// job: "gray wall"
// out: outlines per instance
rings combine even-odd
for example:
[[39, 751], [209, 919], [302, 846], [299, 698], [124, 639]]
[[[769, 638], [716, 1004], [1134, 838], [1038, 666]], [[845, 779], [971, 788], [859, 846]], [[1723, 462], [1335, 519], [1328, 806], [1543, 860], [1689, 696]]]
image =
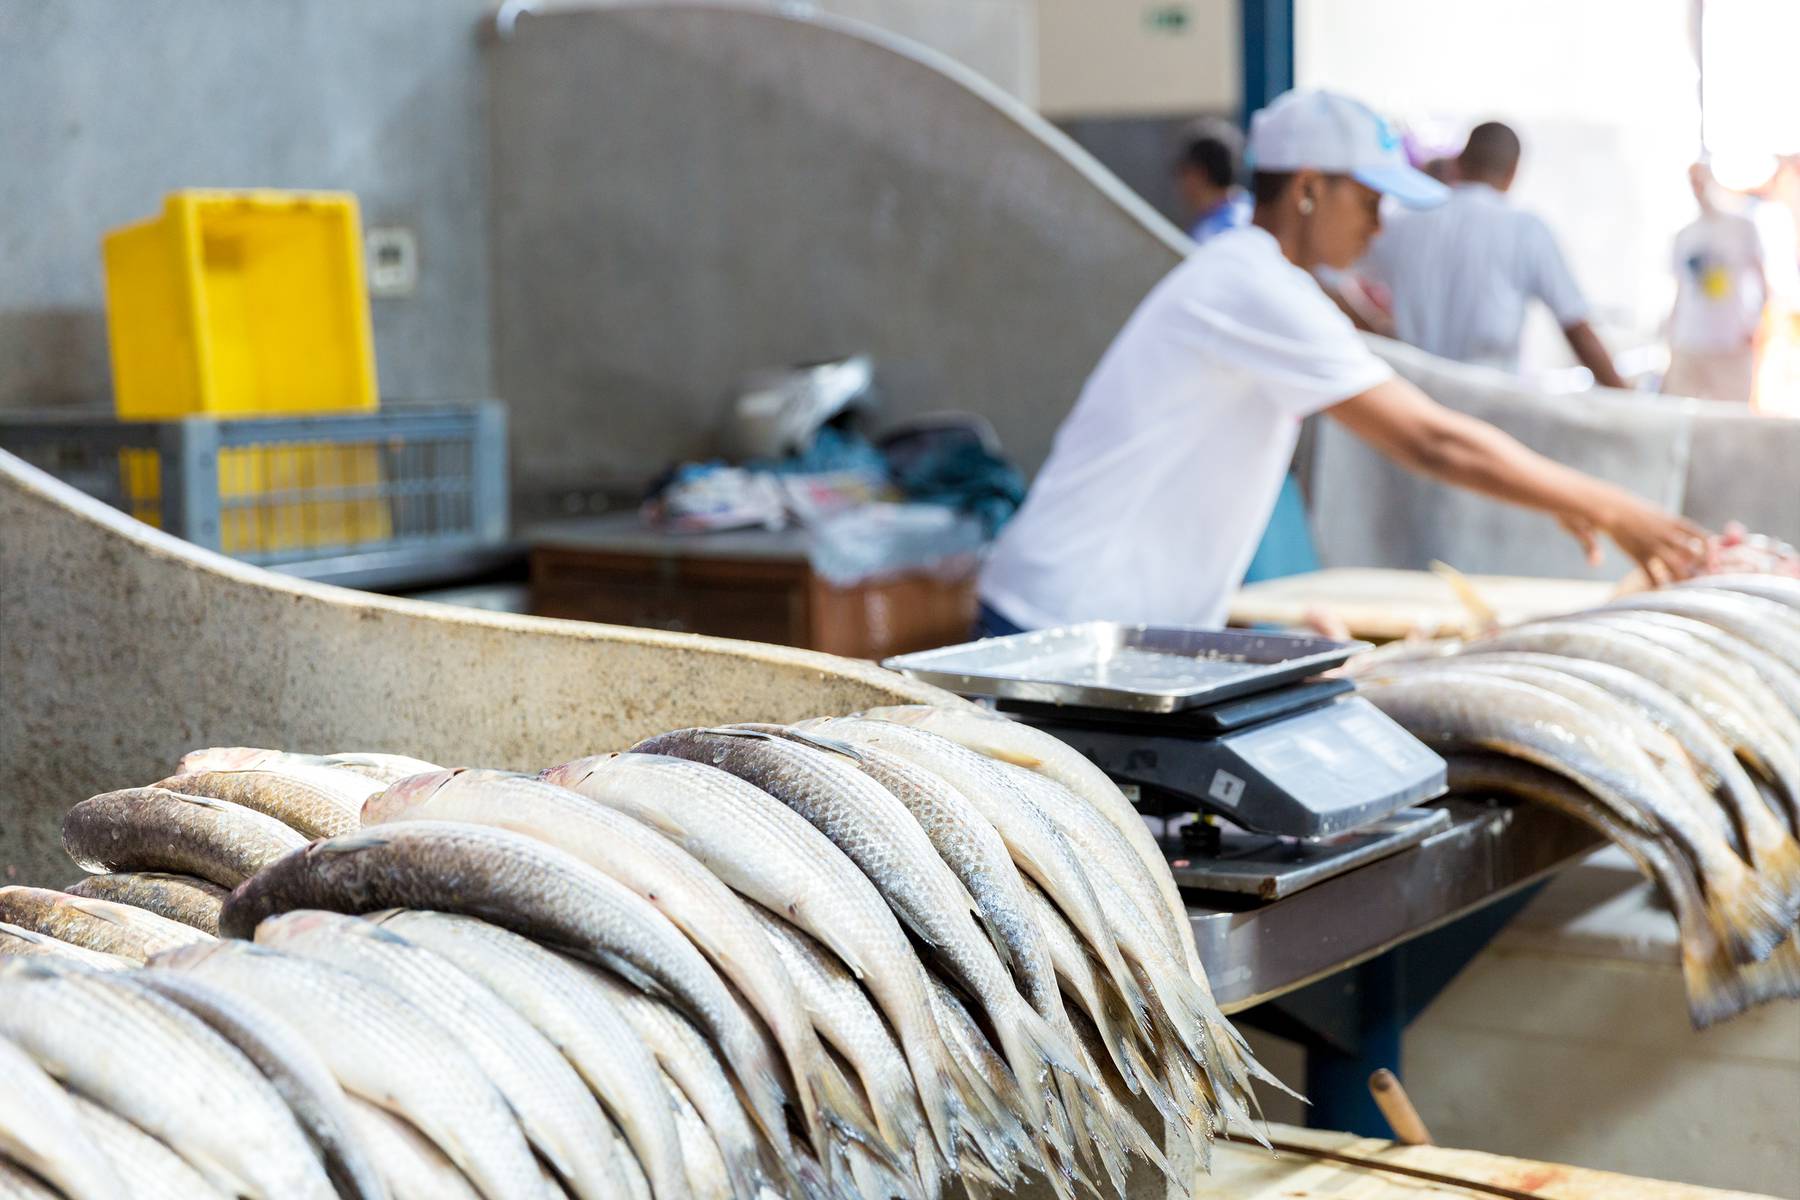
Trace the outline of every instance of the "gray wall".
[[159, 212], [164, 192], [187, 185], [349, 189], [360, 195], [365, 224], [409, 224], [420, 241], [421, 276], [416, 295], [372, 302], [381, 391], [388, 397], [465, 398], [490, 392], [487, 160], [477, 22], [489, 0], [309, 0], [304, 4], [233, 0], [0, 0], [0, 407], [111, 403], [99, 249], [102, 231]]
[[516, 481], [521, 488], [640, 483], [672, 460], [705, 453], [724, 398], [748, 369], [864, 350], [880, 362], [891, 416], [945, 408], [976, 409], [994, 420], [1010, 453], [1034, 469], [1085, 376], [1129, 311], [1182, 251], [1179, 235], [1047, 125], [991, 90], [835, 27], [753, 11], [678, 5], [526, 15], [510, 41], [492, 45], [497, 388], [512, 406]]

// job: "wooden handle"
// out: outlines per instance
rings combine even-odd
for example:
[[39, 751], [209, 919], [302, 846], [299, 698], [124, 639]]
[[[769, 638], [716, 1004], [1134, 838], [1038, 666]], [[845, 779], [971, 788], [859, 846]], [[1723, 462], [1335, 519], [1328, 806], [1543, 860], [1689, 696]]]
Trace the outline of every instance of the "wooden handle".
[[1389, 1070], [1383, 1067], [1370, 1076], [1369, 1086], [1373, 1099], [1393, 1130], [1397, 1141], [1406, 1145], [1433, 1145], [1432, 1138], [1397, 1077]]

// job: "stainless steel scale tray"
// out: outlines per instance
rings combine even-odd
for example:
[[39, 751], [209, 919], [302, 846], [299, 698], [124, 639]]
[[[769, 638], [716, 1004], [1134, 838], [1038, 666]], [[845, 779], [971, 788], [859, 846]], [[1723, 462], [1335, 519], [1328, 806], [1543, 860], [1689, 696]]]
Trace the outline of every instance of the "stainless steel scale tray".
[[1339, 642], [1309, 636], [1229, 630], [1093, 622], [1007, 636], [888, 658], [883, 665], [960, 694], [1147, 713], [1169, 713], [1269, 689], [1332, 668], [1370, 647], [1366, 642]]

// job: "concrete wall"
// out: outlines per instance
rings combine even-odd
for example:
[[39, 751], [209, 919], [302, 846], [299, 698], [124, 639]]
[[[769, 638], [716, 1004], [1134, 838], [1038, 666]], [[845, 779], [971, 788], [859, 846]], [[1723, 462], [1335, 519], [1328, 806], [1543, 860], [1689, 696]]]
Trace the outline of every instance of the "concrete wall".
[[738, 378], [757, 367], [867, 350], [881, 363], [890, 416], [947, 408], [975, 409], [994, 420], [1010, 453], [1034, 469], [1081, 382], [1131, 308], [1181, 253], [1181, 237], [1041, 120], [952, 64], [830, 24], [717, 5], [649, 5], [527, 15], [491, 53], [498, 390], [512, 404], [516, 475], [524, 487], [641, 483], [672, 460], [708, 452], [711, 427]]
[[689, 635], [488, 613], [307, 583], [235, 562], [160, 534], [0, 452], [0, 760], [7, 778], [0, 796], [0, 881], [62, 886], [72, 873], [58, 834], [67, 806], [98, 791], [145, 784], [166, 776], [185, 750], [210, 745], [263, 745], [313, 752], [360, 747], [410, 753], [438, 762], [530, 768], [623, 747], [656, 731], [735, 720], [793, 720], [887, 703], [962, 701], [866, 663], [798, 650]]
[[467, 398], [490, 393], [486, 154], [476, 22], [491, 0], [335, 0], [246, 4], [233, 0], [23, 0], [0, 5], [0, 407], [111, 403], [99, 248], [102, 231], [159, 212], [164, 192], [186, 186], [350, 189], [360, 195], [365, 223], [411, 226], [418, 239], [421, 269], [416, 295], [372, 302], [381, 391], [388, 397]]

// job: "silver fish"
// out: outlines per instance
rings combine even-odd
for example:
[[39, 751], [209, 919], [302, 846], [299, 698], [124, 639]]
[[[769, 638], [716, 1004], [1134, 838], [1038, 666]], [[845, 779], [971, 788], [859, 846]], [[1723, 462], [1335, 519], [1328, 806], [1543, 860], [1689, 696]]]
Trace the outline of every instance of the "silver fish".
[[439, 955], [367, 920], [334, 913], [300, 910], [270, 918], [257, 927], [255, 942], [304, 958], [331, 964], [396, 993], [452, 1035], [474, 1058], [512, 1108], [533, 1147], [577, 1200], [602, 1200], [622, 1189], [622, 1180], [613, 1173], [608, 1149], [611, 1135], [598, 1105], [582, 1080], [554, 1045], [495, 993]]
[[81, 897], [50, 889], [10, 886], [0, 888], [0, 920], [96, 951], [142, 962], [159, 949], [212, 940], [211, 936], [191, 927], [132, 906]]
[[226, 1193], [213, 1186], [197, 1171], [161, 1141], [104, 1108], [71, 1091], [69, 1097], [96, 1152], [113, 1170], [132, 1182], [129, 1191], [115, 1194], [131, 1196], [131, 1200], [230, 1200]]
[[1487, 750], [1526, 760], [1577, 782], [1625, 826], [1674, 838], [1704, 876], [1712, 902], [1708, 908], [1735, 957], [1748, 961], [1763, 959], [1786, 937], [1787, 923], [1781, 899], [1702, 823], [1696, 821], [1636, 746], [1623, 742], [1576, 704], [1534, 686], [1491, 676], [1445, 671], [1361, 681], [1358, 691], [1426, 743], [1455, 750]]
[[[636, 892], [679, 927], [739, 990], [774, 1036], [795, 1080], [816, 1147], [823, 1145], [821, 1103], [828, 1118], [841, 1120], [831, 1097], [818, 1094], [825, 1082], [820, 1073], [821, 1048], [778, 959], [750, 917], [746, 903], [693, 856], [660, 833], [629, 816], [550, 783], [500, 772], [466, 770], [417, 776], [395, 785], [365, 805], [363, 818], [371, 826], [412, 819], [464, 821], [510, 830], [560, 848]], [[784, 1155], [791, 1152], [784, 1139], [776, 1145]]]
[[481, 1200], [481, 1195], [438, 1146], [402, 1118], [353, 1095], [347, 1099], [354, 1129], [385, 1184], [392, 1200]]
[[233, 887], [277, 858], [306, 844], [307, 838], [274, 818], [226, 801], [183, 795], [158, 788], [136, 788], [102, 794], [75, 804], [65, 816], [62, 828], [64, 848], [79, 867], [90, 872], [154, 870], [194, 874], [222, 887]]
[[165, 1142], [220, 1190], [245, 1198], [334, 1200], [334, 1191], [305, 1136], [273, 1087], [229, 1044], [191, 1014], [129, 981], [130, 973], [91, 972], [80, 968], [22, 962], [0, 969], [0, 1031], [63, 1083], [88, 1095]]
[[378, 826], [316, 843], [267, 867], [232, 895], [221, 917], [221, 929], [230, 936], [249, 936], [266, 916], [303, 907], [353, 913], [409, 908], [472, 914], [544, 943], [599, 962], [642, 985], [668, 992], [722, 1046], [765, 1131], [780, 1128], [785, 1089], [762, 1034], [708, 961], [662, 913], [630, 889], [561, 850], [511, 831], [457, 822], [417, 821]]
[[1617, 598], [1603, 606], [1603, 610], [1644, 610], [1679, 615], [1713, 625], [1777, 658], [1793, 670], [1800, 670], [1800, 615], [1782, 603], [1747, 594], [1661, 589]]
[[666, 756], [633, 753], [580, 760], [546, 772], [545, 778], [647, 822], [686, 849], [735, 890], [804, 929], [830, 948], [868, 988], [897, 1031], [937, 1146], [949, 1158], [950, 1096], [958, 1090], [956, 1073], [931, 1016], [923, 969], [896, 918], [871, 882], [818, 829], [760, 789], [712, 766]]
[[328, 1067], [304, 1037], [261, 1004], [213, 986], [190, 974], [154, 968], [132, 973], [131, 982], [147, 988], [192, 1013], [237, 1048], [269, 1080], [319, 1152], [341, 1200], [385, 1200], [387, 1191], [355, 1136], [347, 1098]]
[[1800, 579], [1764, 574], [1705, 575], [1673, 586], [1685, 590], [1718, 591], [1749, 595], [1783, 605], [1800, 614]]
[[[660, 1195], [678, 1194], [682, 1173], [678, 1133], [671, 1115], [658, 1102], [657, 1063], [622, 1012], [596, 991], [583, 968], [526, 938], [474, 918], [434, 912], [396, 910], [371, 916], [379, 925], [442, 956], [471, 977], [480, 980], [556, 1046], [594, 1093], [618, 1118], [628, 1141]], [[611, 1147], [610, 1132], [600, 1139]]]
[[299, 754], [249, 747], [218, 747], [194, 751], [183, 757], [178, 766], [178, 774], [202, 771], [256, 769], [284, 770], [293, 767], [330, 768], [363, 776], [384, 786], [415, 774], [440, 770], [441, 766], [412, 757], [385, 753], [352, 751], [320, 755]]
[[475, 1061], [451, 1034], [394, 992], [335, 967], [234, 940], [164, 952], [151, 965], [191, 973], [216, 986], [262, 1004], [304, 1036], [330, 1068], [344, 1090], [407, 1119], [454, 1161], [487, 1200], [551, 1199], [558, 1190], [544, 1186], [541, 1171], [509, 1106]]
[[4, 1080], [4, 1103], [0, 1103], [0, 1160], [10, 1159], [52, 1184], [69, 1200], [113, 1200], [126, 1194], [125, 1186], [106, 1158], [93, 1156], [90, 1139], [69, 1096], [26, 1052], [4, 1037], [0, 1037], [0, 1080]]
[[38, 1179], [21, 1168], [15, 1166], [0, 1157], [0, 1200], [63, 1200], [59, 1193], [41, 1183]]
[[229, 890], [197, 877], [163, 872], [121, 872], [86, 876], [66, 889], [69, 894], [134, 906], [216, 936], [218, 931], [218, 915]]

